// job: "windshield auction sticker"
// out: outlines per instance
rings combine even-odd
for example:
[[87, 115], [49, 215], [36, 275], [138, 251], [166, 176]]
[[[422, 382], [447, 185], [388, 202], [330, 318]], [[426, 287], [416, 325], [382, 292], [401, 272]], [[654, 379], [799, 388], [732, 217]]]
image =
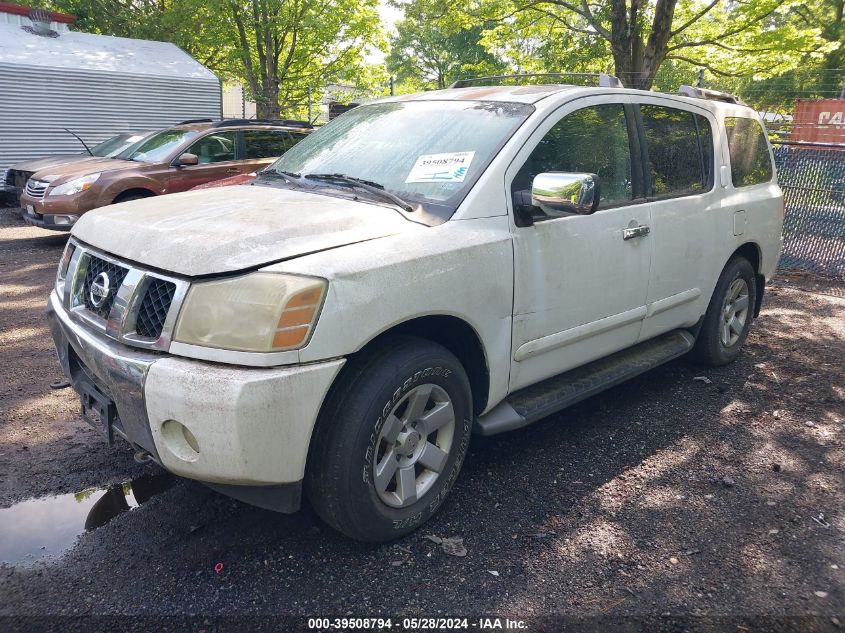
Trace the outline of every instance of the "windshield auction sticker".
[[463, 182], [469, 167], [474, 157], [475, 151], [468, 151], [423, 155], [419, 156], [407, 177], [404, 183], [453, 182]]

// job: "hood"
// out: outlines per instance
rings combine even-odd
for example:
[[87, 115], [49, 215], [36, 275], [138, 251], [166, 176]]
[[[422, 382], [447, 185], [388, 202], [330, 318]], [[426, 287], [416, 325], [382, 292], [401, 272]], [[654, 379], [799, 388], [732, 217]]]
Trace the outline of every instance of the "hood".
[[426, 230], [423, 226], [404, 218], [400, 212], [389, 207], [283, 188], [241, 185], [216, 189], [194, 191], [121, 203], [89, 212], [83, 215], [72, 229], [73, 236], [101, 250], [146, 266], [188, 276], [218, 274], [252, 268], [310, 253], [383, 237], [410, 230]]
[[48, 156], [37, 159], [19, 162], [11, 166], [11, 169], [27, 172], [36, 172], [49, 167], [82, 161], [94, 160], [95, 159], [87, 154], [68, 154], [64, 155]]
[[80, 161], [64, 164], [56, 164], [55, 166], [43, 168], [34, 174], [33, 178], [48, 182], [52, 182], [62, 179], [68, 179], [100, 172], [112, 171], [120, 171], [130, 169], [136, 169], [145, 164], [127, 160], [105, 158], [87, 157], [87, 160]]

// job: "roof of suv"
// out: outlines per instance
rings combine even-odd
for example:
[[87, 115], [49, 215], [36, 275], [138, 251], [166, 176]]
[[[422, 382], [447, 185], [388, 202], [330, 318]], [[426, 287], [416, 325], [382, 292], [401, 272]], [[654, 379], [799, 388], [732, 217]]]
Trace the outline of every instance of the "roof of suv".
[[416, 101], [439, 100], [472, 101], [493, 101], [532, 104], [563, 93], [576, 92], [580, 95], [601, 94], [621, 94], [669, 98], [674, 100], [696, 105], [716, 112], [723, 108], [736, 109], [737, 107], [748, 108], [748, 106], [709, 99], [686, 96], [681, 94], [639, 90], [634, 89], [568, 85], [562, 84], [534, 84], [532, 85], [502, 85], [450, 88], [385, 98], [375, 101]]

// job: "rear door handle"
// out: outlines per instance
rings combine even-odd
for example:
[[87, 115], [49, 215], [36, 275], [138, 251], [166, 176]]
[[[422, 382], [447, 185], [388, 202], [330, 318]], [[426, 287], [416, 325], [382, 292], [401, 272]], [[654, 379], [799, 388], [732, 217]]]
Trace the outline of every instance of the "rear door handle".
[[630, 227], [623, 229], [622, 233], [623, 237], [623, 240], [628, 240], [636, 238], [644, 237], [650, 233], [650, 227], [643, 225], [638, 226]]

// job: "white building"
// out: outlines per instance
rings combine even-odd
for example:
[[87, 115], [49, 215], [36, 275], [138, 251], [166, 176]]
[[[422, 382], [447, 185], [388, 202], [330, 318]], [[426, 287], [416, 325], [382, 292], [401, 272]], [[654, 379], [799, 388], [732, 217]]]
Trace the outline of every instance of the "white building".
[[257, 110], [255, 102], [248, 99], [242, 85], [240, 84], [230, 84], [226, 83], [223, 88], [223, 118], [236, 118], [255, 119]]
[[81, 149], [78, 141], [63, 128], [71, 129], [91, 146], [123, 131], [164, 127], [183, 120], [203, 118], [220, 119], [222, 114], [220, 82], [214, 74], [174, 44], [113, 37], [71, 31], [66, 28], [72, 17], [52, 14], [42, 21], [22, 15], [24, 7], [0, 3], [0, 158], [0, 171], [14, 163], [47, 155], [76, 153]]

